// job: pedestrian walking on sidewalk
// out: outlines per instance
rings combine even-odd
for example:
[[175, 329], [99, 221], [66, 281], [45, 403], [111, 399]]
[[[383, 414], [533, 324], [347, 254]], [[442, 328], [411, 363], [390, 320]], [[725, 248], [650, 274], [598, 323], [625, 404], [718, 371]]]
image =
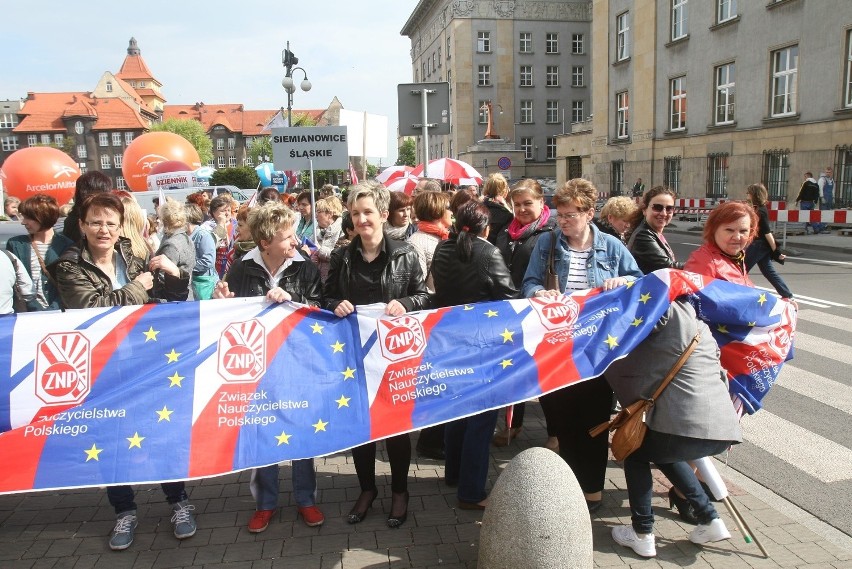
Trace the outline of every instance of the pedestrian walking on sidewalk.
[[757, 265], [763, 275], [776, 290], [782, 298], [793, 298], [792, 293], [773, 265], [773, 260], [783, 264], [786, 258], [776, 241], [770, 227], [767, 208], [768, 194], [767, 189], [761, 183], [749, 185], [747, 189], [748, 199], [758, 216], [757, 234], [753, 242], [747, 247], [745, 261], [747, 272]]
[[818, 180], [818, 185], [820, 189], [821, 202], [820, 207], [821, 210], [834, 210], [833, 193], [835, 183], [833, 177], [833, 170], [831, 166], [825, 168], [825, 171]]
[[[816, 209], [819, 199], [820, 188], [818, 184], [814, 178], [812, 172], [809, 171], [804, 174], [804, 181], [796, 198], [795, 203], [799, 206], [800, 210], [808, 211]], [[819, 222], [815, 223], [805, 222], [805, 234], [807, 235], [809, 226], [813, 231], [815, 235], [825, 231], [826, 225]]]

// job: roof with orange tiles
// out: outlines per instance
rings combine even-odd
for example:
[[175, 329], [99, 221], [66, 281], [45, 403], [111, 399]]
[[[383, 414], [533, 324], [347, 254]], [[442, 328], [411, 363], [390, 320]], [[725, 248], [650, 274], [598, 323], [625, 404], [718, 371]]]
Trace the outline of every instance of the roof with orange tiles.
[[66, 128], [63, 119], [78, 117], [86, 117], [95, 119], [93, 130], [114, 130], [118, 129], [129, 130], [147, 129], [148, 125], [131, 105], [119, 98], [91, 98], [88, 93], [78, 92], [66, 92], [64, 93], [28, 93], [28, 97], [19, 114], [23, 117], [13, 132], [65, 132]]
[[153, 75], [141, 55], [128, 54], [125, 59], [119, 71], [116, 75], [118, 78], [126, 80], [133, 79], [140, 79], [155, 80]]
[[146, 111], [152, 114], [156, 113], [145, 101], [142, 97], [142, 91], [153, 91], [149, 89], [136, 89], [133, 87], [126, 81], [114, 75], [118, 84], [120, 85], [122, 89], [130, 95], [138, 105], [139, 105]]
[[149, 96], [156, 97], [164, 101], [166, 100], [161, 93], [149, 88], [136, 88], [135, 91], [141, 96]]

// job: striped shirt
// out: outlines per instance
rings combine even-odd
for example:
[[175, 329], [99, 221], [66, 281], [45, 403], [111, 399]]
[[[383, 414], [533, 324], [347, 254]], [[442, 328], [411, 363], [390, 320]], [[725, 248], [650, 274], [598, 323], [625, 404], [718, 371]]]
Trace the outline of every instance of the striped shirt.
[[568, 250], [570, 255], [566, 286], [564, 292], [568, 293], [579, 290], [585, 290], [589, 288], [588, 279], [588, 270], [587, 265], [592, 253], [592, 248], [581, 250], [577, 250], [570, 248]]
[[[47, 307], [48, 303], [43, 288], [41, 264], [37, 255], [32, 251], [30, 259], [30, 272], [36, 294], [36, 299], [42, 307]], [[36, 242], [32, 244], [37, 248], [43, 260], [51, 243], [44, 243]]]

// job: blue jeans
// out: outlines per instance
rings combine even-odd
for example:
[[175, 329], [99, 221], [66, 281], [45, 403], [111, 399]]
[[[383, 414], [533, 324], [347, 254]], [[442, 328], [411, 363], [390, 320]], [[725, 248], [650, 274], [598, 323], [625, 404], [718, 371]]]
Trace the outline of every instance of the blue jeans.
[[824, 191], [822, 200], [820, 206], [820, 210], [830, 210], [834, 209], [833, 202], [833, 191], [829, 192]]
[[[813, 229], [814, 233], [820, 233], [826, 228], [825, 224], [819, 222], [815, 223], [805, 222], [805, 229], [807, 234], [807, 228], [810, 227]], [[815, 203], [811, 201], [800, 201], [800, 210], [805, 210], [809, 211], [814, 209]]]
[[[107, 494], [109, 502], [114, 508], [117, 515], [128, 511], [136, 510], [137, 506], [134, 500], [134, 492], [131, 486], [127, 485], [107, 486]], [[169, 504], [174, 504], [188, 499], [185, 489], [185, 481], [162, 483], [161, 487], [166, 497]]]
[[767, 242], [764, 239], [760, 238], [752, 242], [746, 250], [745, 262], [747, 271], [750, 271], [756, 263], [763, 275], [775, 289], [782, 298], [792, 298], [793, 294], [779, 274], [778, 274], [772, 261], [772, 252]]
[[458, 484], [457, 496], [459, 500], [471, 503], [480, 502], [488, 496], [485, 490], [490, 460], [490, 444], [500, 411], [496, 409], [447, 423], [445, 430], [445, 475], [448, 482]]
[[727, 441], [706, 440], [661, 433], [649, 429], [641, 447], [625, 459], [624, 468], [633, 529], [640, 534], [648, 534], [653, 532], [654, 516], [651, 504], [653, 489], [653, 481], [650, 464], [655, 463], [659, 469], [690, 502], [700, 523], [707, 524], [719, 517], [709, 498], [701, 486], [692, 468], [687, 462], [723, 452], [731, 443]]
[[[257, 510], [271, 510], [276, 508], [278, 504], [279, 486], [279, 466], [276, 464], [252, 470], [250, 485], [251, 493], [255, 500]], [[294, 500], [298, 507], [306, 507], [315, 505], [316, 487], [316, 476], [314, 466], [314, 460], [312, 459], [295, 460], [291, 462], [293, 491]]]

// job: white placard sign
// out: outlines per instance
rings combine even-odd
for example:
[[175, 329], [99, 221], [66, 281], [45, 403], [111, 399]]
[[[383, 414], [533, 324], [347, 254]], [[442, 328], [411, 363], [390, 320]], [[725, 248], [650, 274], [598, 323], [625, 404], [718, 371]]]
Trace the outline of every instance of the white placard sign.
[[310, 160], [315, 170], [335, 170], [348, 168], [349, 161], [347, 135], [347, 127], [294, 127], [292, 128], [273, 128], [271, 132], [274, 169], [279, 171], [290, 170], [306, 170], [310, 168]]

